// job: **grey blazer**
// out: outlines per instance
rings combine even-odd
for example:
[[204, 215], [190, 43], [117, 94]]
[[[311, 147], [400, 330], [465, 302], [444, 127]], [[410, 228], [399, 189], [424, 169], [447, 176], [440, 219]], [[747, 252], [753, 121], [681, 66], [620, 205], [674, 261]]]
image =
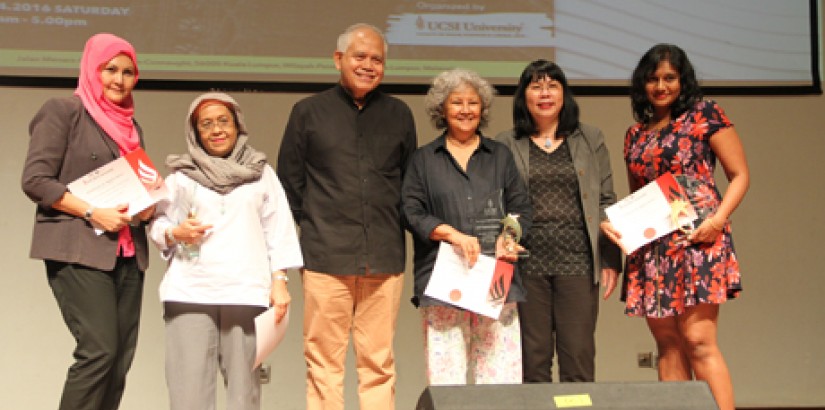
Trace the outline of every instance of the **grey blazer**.
[[[608, 150], [604, 143], [604, 136], [598, 128], [581, 123], [574, 133], [567, 138], [567, 142], [573, 162], [579, 185], [580, 199], [593, 254], [594, 284], [599, 282], [602, 268], [609, 267], [621, 272], [621, 250], [602, 234], [599, 226], [600, 222], [607, 219], [604, 209], [617, 201], [613, 188], [612, 175]], [[496, 139], [509, 147], [513, 154], [520, 174], [529, 192], [529, 149], [531, 141], [528, 136], [516, 137], [514, 129], [497, 134]]]
[[[111, 270], [115, 267], [117, 256], [118, 234], [109, 231], [97, 236], [90, 224], [82, 218], [56, 210], [51, 207], [67, 190], [67, 184], [95, 169], [119, 157], [119, 150], [116, 143], [102, 130], [86, 111], [80, 99], [75, 96], [67, 98], [56, 98], [48, 100], [34, 117], [29, 125], [30, 141], [21, 181], [23, 191], [37, 205], [30, 252], [32, 258], [82, 264], [89, 267], [102, 270]], [[131, 228], [139, 270], [144, 271], [148, 265], [148, 252], [144, 224]], [[142, 132], [138, 126], [142, 146]]]

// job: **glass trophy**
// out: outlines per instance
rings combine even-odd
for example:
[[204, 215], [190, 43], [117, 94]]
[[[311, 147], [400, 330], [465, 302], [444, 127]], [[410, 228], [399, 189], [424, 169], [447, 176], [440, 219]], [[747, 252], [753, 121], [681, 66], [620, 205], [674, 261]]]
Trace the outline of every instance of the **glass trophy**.
[[[177, 198], [177, 202], [178, 220], [181, 221], [197, 217], [197, 207], [195, 203], [195, 196], [197, 185], [193, 183], [193, 189], [189, 193], [184, 188]], [[188, 259], [190, 260], [197, 259], [200, 255], [200, 244], [196, 243], [192, 243], [178, 242], [176, 245], [177, 254], [184, 259]]]
[[[180, 254], [186, 259], [197, 259], [200, 255], [200, 243], [191, 243], [179, 242], [178, 245]], [[194, 206], [189, 209], [188, 214], [188, 218], [197, 218], [197, 211]]]
[[495, 257], [496, 255], [497, 242], [501, 240], [507, 252], [518, 253], [519, 258], [528, 256], [527, 251], [519, 251], [517, 246], [522, 236], [522, 230], [517, 214], [505, 214], [502, 199], [503, 193], [500, 189], [493, 193], [481, 198], [480, 210], [474, 219], [473, 234], [478, 238], [482, 254]]
[[473, 230], [472, 234], [478, 239], [480, 246], [480, 252], [485, 255], [495, 257], [496, 251], [496, 244], [501, 232], [501, 221], [505, 216], [503, 208], [502, 197], [503, 193], [500, 189], [478, 199], [477, 206], [479, 210], [473, 219]]
[[687, 235], [691, 234], [694, 230], [700, 226], [703, 221], [715, 213], [719, 204], [718, 198], [714, 189], [702, 181], [694, 177], [686, 175], [674, 175], [674, 178], [682, 189], [683, 199], [691, 205], [697, 216], [693, 222], [680, 226], [680, 230]]

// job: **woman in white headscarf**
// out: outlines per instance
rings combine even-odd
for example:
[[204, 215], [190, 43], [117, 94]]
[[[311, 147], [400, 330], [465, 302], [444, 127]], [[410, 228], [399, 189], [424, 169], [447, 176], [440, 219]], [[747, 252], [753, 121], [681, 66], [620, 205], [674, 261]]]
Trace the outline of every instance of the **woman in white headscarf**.
[[160, 287], [166, 325], [166, 370], [171, 409], [197, 409], [214, 408], [216, 370], [220, 370], [227, 386], [227, 410], [260, 409], [260, 384], [254, 364], [256, 352], [254, 318], [270, 306], [274, 306], [277, 323], [282, 320], [289, 304], [286, 269], [302, 267], [303, 263], [294, 224], [282, 186], [263, 154], [250, 146], [242, 112], [234, 99], [224, 93], [206, 93], [191, 103], [185, 126], [188, 154], [170, 156], [166, 164], [175, 172], [166, 179], [171, 199], [160, 203], [149, 234], [169, 261], [169, 266]]

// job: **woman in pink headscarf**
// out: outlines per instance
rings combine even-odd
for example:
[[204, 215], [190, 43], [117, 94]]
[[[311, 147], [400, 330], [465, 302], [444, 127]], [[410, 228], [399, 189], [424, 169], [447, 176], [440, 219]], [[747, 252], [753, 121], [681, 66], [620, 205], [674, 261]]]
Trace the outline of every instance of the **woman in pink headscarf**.
[[129, 217], [126, 203], [109, 208], [95, 207], [69, 192], [67, 184], [142, 145], [141, 130], [134, 120], [132, 92], [138, 77], [135, 51], [127, 41], [110, 34], [96, 34], [87, 41], [82, 58], [77, 89], [72, 97], [49, 99], [31, 121], [29, 129], [31, 138], [22, 177], [22, 187], [27, 196], [37, 204], [30, 256], [45, 261], [47, 278], [65, 322], [76, 341], [75, 362], [68, 371], [59, 409], [115, 409], [119, 406], [127, 373], [134, 355], [138, 332], [144, 275], [148, 260], [144, 222], [152, 216], [154, 207]]

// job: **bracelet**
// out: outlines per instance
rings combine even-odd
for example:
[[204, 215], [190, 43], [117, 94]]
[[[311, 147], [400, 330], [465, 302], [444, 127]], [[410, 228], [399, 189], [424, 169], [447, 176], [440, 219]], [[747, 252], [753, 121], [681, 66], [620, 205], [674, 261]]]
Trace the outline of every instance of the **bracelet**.
[[286, 283], [290, 282], [288, 276], [281, 274], [277, 274], [279, 275], [273, 275], [272, 278], [274, 280], [280, 280], [285, 282]]
[[724, 228], [724, 224], [723, 222], [722, 226], [717, 226], [713, 219], [714, 218], [709, 218], [708, 221], [712, 228], [718, 231], [722, 231]]
[[90, 207], [84, 212], [83, 217], [83, 219], [87, 221], [90, 221], [93, 213], [95, 209], [95, 207]]

